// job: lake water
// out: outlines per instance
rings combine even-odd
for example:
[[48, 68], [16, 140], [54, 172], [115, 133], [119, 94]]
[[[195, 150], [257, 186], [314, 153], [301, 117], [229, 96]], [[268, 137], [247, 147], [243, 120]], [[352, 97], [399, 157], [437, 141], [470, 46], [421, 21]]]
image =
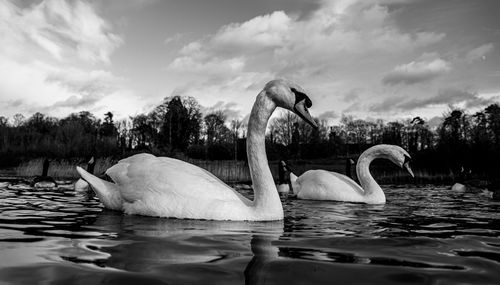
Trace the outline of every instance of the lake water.
[[[441, 284], [500, 284], [500, 203], [482, 194], [454, 193], [446, 187], [384, 186], [387, 197], [387, 205], [375, 205], [283, 199], [286, 219], [281, 222], [254, 223], [246, 222], [218, 222], [170, 219], [123, 215], [112, 211], [104, 210], [97, 199], [74, 191], [70, 186], [53, 190], [35, 190], [28, 187], [9, 189], [6, 182], [0, 185], [0, 284]], [[251, 196], [251, 191], [242, 191], [246, 196]]]

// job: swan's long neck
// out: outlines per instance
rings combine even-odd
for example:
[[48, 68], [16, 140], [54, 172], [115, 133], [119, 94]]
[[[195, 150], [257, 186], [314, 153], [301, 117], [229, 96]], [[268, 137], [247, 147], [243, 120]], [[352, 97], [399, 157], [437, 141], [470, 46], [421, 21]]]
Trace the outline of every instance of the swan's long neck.
[[361, 154], [358, 160], [356, 167], [357, 176], [364, 191], [364, 195], [367, 199], [379, 201], [385, 201], [385, 195], [383, 191], [376, 181], [375, 181], [370, 172], [369, 167], [371, 163], [374, 159], [383, 157], [385, 156], [376, 149], [369, 149]]
[[268, 121], [273, 112], [276, 108], [276, 104], [266, 96], [265, 90], [258, 95], [251, 112], [248, 125], [247, 152], [249, 167], [253, 185], [254, 193], [254, 209], [264, 215], [276, 216], [279, 218], [283, 218], [283, 209], [274, 181], [273, 177], [269, 168], [265, 147], [265, 133]]

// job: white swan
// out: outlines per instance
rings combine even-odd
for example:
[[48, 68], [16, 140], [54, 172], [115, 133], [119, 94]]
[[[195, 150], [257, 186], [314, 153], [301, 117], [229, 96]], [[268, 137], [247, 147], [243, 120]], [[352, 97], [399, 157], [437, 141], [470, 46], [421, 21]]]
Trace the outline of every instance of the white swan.
[[381, 144], [372, 147], [363, 152], [359, 158], [356, 166], [356, 170], [361, 186], [347, 176], [338, 173], [321, 170], [310, 170], [298, 177], [291, 173], [290, 178], [292, 186], [292, 190], [298, 199], [328, 200], [365, 203], [370, 204], [384, 204], [386, 201], [385, 195], [383, 191], [370, 174], [369, 166], [372, 161], [377, 158], [385, 158], [390, 160], [397, 165], [405, 168], [413, 177], [413, 173], [409, 165], [410, 155], [402, 148], [398, 146]]
[[150, 154], [138, 154], [122, 160], [105, 172], [116, 183], [111, 183], [98, 178], [79, 167], [77, 169], [83, 179], [90, 184], [106, 208], [123, 211], [129, 214], [194, 219], [221, 220], [249, 220], [258, 221], [283, 219], [283, 209], [268, 163], [265, 150], [265, 133], [268, 120], [275, 109], [280, 107], [293, 111], [313, 126], [318, 127], [306, 109], [313, 104], [299, 85], [280, 79], [269, 82], [258, 95], [252, 109], [248, 123], [247, 152], [249, 167], [254, 189], [254, 201], [249, 200], [202, 168], [176, 159], [165, 157], [156, 157]]

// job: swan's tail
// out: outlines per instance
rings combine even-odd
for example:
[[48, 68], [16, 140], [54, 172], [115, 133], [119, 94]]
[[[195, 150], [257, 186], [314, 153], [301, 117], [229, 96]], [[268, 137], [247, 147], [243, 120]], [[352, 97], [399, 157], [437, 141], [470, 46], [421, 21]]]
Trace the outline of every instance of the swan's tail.
[[80, 167], [77, 166], [77, 170], [83, 180], [87, 181], [100, 200], [106, 208], [114, 210], [122, 210], [122, 205], [123, 201], [118, 188], [116, 184], [108, 182], [93, 175], [88, 172]]
[[294, 174], [291, 172], [290, 173], [290, 182], [292, 193], [296, 195], [297, 193], [298, 186], [297, 179], [298, 177]]

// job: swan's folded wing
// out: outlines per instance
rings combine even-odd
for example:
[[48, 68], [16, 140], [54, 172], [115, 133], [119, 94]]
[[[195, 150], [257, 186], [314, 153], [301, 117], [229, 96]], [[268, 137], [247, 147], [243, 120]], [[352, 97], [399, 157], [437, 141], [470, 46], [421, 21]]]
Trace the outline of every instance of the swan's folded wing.
[[350, 187], [357, 190], [361, 195], [363, 192], [363, 190], [354, 180], [347, 176], [336, 172], [327, 172], [331, 175], [336, 179], [337, 179], [340, 181], [341, 181]]
[[122, 160], [117, 164], [112, 167], [106, 172], [119, 186], [123, 199], [128, 202], [139, 200], [145, 195], [158, 195], [196, 199], [211, 200], [221, 199], [226, 201], [231, 200], [245, 200], [242, 195], [238, 193], [212, 174], [205, 170], [195, 165], [175, 159], [166, 157], [158, 157], [148, 154], [138, 154]]
[[300, 185], [298, 195], [303, 198], [324, 199], [329, 199], [333, 193], [341, 193], [345, 191], [349, 192], [356, 191], [358, 194], [363, 195], [363, 189], [352, 179], [342, 174], [323, 170], [309, 170], [299, 177], [296, 183]]

